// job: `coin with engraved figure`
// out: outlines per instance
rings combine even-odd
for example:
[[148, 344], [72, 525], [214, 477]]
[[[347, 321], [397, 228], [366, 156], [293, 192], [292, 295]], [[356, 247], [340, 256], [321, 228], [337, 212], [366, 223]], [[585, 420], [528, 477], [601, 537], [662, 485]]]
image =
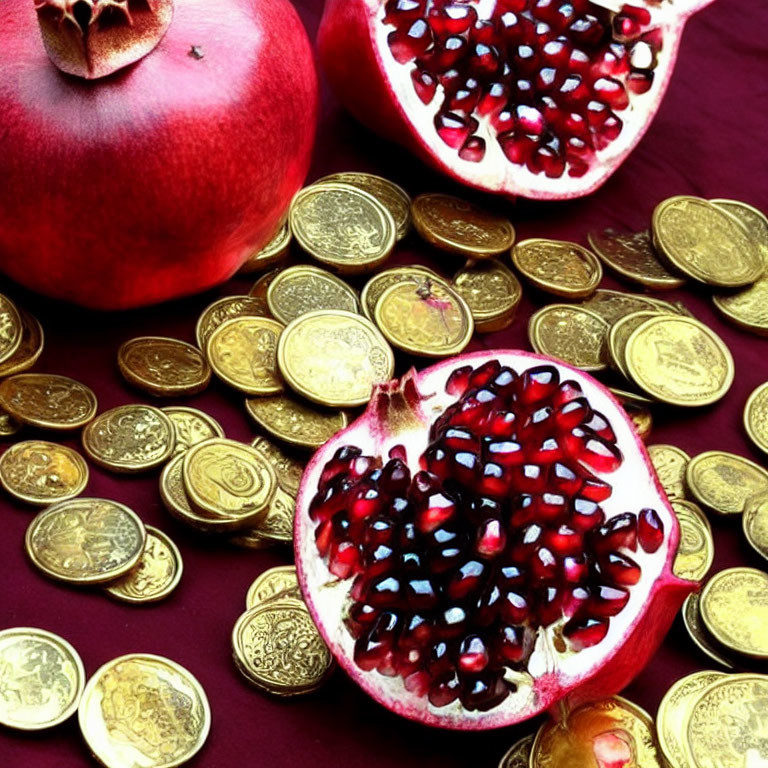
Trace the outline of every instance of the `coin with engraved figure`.
[[529, 768], [530, 764], [530, 758], [535, 736], [531, 735], [521, 739], [512, 746], [503, 757], [500, 762], [498, 768]]
[[24, 371], [32, 367], [39, 358], [43, 350], [44, 344], [44, 333], [40, 322], [30, 313], [22, 309], [18, 309], [22, 325], [22, 335], [20, 343], [12, 355], [0, 363], [0, 378], [7, 377]]
[[747, 540], [754, 550], [764, 558], [768, 560], [768, 493], [763, 493], [749, 499], [746, 504], [742, 520], [743, 530]]
[[195, 408], [179, 406], [171, 406], [162, 409], [172, 422], [174, 429], [175, 441], [174, 454], [182, 453], [193, 445], [213, 437], [224, 437], [224, 431], [220, 424], [211, 416]]
[[374, 322], [374, 315], [377, 302], [386, 289], [400, 282], [408, 282], [419, 286], [426, 277], [433, 278], [439, 277], [431, 269], [418, 265], [408, 265], [395, 267], [376, 273], [366, 283], [362, 290], [360, 300], [362, 312], [366, 318]]
[[256, 578], [249, 588], [246, 597], [246, 608], [250, 609], [270, 600], [282, 597], [287, 597], [298, 600], [303, 600], [297, 578], [295, 565], [273, 567], [265, 571]]
[[12, 357], [18, 348], [22, 340], [23, 330], [21, 317], [17, 307], [12, 300], [0, 293], [0, 364]]
[[692, 581], [699, 581], [705, 577], [711, 567], [714, 559], [714, 540], [712, 530], [709, 522], [702, 511], [696, 504], [680, 499], [672, 499], [671, 505], [677, 517], [680, 527], [680, 538], [676, 555], [673, 565], [673, 571], [676, 576]]
[[687, 466], [691, 458], [688, 454], [675, 446], [663, 444], [648, 445], [648, 453], [659, 480], [669, 499], [684, 499], [686, 494], [685, 489], [685, 474]]
[[490, 332], [504, 329], [512, 323], [518, 305], [522, 296], [522, 288], [515, 274], [495, 258], [468, 264], [453, 277], [452, 287], [465, 300], [473, 317], [476, 332]]
[[717, 647], [704, 626], [700, 612], [700, 593], [691, 593], [684, 602], [681, 611], [683, 622], [692, 641], [709, 658], [727, 669], [731, 670], [739, 666], [721, 648]]
[[222, 297], [207, 307], [199, 317], [196, 327], [196, 341], [200, 349], [205, 353], [208, 339], [217, 328], [225, 322], [234, 318], [250, 316], [263, 317], [269, 317], [269, 311], [265, 297], [259, 297], [239, 295]]
[[295, 498], [298, 492], [306, 463], [289, 455], [275, 444], [263, 437], [255, 437], [251, 443], [252, 447], [261, 452], [275, 469], [278, 485]]
[[754, 444], [763, 452], [768, 453], [768, 381], [756, 388], [750, 395], [744, 407], [743, 421], [746, 432]]
[[659, 307], [650, 297], [606, 289], [597, 289], [588, 299], [581, 303], [581, 306], [600, 315], [610, 326], [623, 316], [631, 313], [645, 310], [658, 311]]
[[286, 257], [292, 239], [292, 235], [287, 218], [280, 225], [277, 231], [265, 246], [248, 257], [237, 272], [240, 274], [247, 274], [269, 268]]
[[763, 212], [748, 204], [740, 201], [724, 199], [713, 199], [708, 201], [736, 219], [746, 231], [750, 239], [759, 251], [764, 263], [768, 266], [768, 219]]
[[700, 504], [720, 514], [742, 514], [748, 500], [757, 494], [768, 492], [768, 471], [746, 458], [723, 451], [708, 451], [698, 455], [689, 462], [686, 471], [686, 485], [693, 496]]

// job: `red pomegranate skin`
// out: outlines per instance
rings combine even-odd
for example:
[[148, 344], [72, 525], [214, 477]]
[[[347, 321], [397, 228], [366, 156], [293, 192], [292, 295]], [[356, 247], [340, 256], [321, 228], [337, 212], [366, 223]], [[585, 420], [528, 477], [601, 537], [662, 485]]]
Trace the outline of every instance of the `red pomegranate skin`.
[[145, 305], [204, 290], [229, 278], [252, 252], [267, 243], [307, 174], [315, 135], [317, 108], [317, 82], [311, 45], [294, 8], [285, 0], [177, 0], [171, 27], [156, 48], [140, 61], [108, 77], [89, 82], [60, 72], [45, 53], [32, 0], [3, 0], [0, 7], [0, 271], [33, 290], [91, 308], [120, 309]]

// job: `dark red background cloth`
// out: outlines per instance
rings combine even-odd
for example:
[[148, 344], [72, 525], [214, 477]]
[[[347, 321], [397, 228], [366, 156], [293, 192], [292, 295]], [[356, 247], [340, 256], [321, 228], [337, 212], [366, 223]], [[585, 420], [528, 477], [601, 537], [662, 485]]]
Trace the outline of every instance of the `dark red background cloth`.
[[[209, 741], [192, 765], [207, 768], [316, 765], [355, 768], [494, 766], [513, 741], [537, 728], [539, 720], [499, 731], [472, 734], [442, 732], [408, 722], [384, 711], [340, 672], [316, 695], [290, 702], [274, 701], [248, 686], [231, 662], [230, 635], [252, 580], [266, 568], [291, 561], [289, 551], [240, 551], [199, 535], [172, 520], [158, 499], [157, 472], [138, 477], [118, 477], [92, 467], [88, 494], [113, 498], [131, 505], [146, 522], [166, 530], [179, 545], [186, 565], [182, 582], [171, 598], [152, 607], [130, 607], [114, 602], [96, 590], [79, 590], [56, 584], [37, 573], [24, 555], [23, 537], [34, 510], [0, 499], [0, 628], [25, 625], [41, 627], [63, 635], [79, 650], [89, 675], [111, 658], [130, 652], [149, 652], [168, 656], [190, 669], [205, 686], [214, 719]], [[646, 227], [655, 204], [667, 196], [682, 194], [738, 198], [768, 211], [768, 6], [758, 0], [719, 0], [689, 21], [668, 95], [650, 131], [624, 165], [599, 192], [586, 199], [560, 204], [490, 201], [510, 214], [521, 237], [546, 236], [583, 241], [589, 228], [615, 226], [637, 229]], [[154, 308], [115, 315], [95, 315], [47, 301], [6, 283], [2, 289], [39, 316], [46, 330], [46, 349], [35, 370], [69, 374], [92, 386], [102, 409], [147, 399], [126, 386], [116, 368], [116, 350], [122, 341], [140, 334], [169, 335], [192, 341], [197, 314], [217, 296], [247, 292], [253, 280], [239, 276], [214, 292]], [[705, 289], [689, 288], [671, 293], [720, 333], [735, 355], [737, 377], [728, 395], [714, 407], [697, 410], [656, 408], [652, 442], [671, 442], [693, 454], [713, 448], [727, 449], [766, 464], [746, 438], [741, 423], [743, 404], [754, 387], [768, 378], [768, 341], [729, 326], [715, 314]], [[412, 195], [431, 190], [463, 191], [352, 122], [324, 86], [313, 179], [330, 172], [355, 169], [377, 172], [402, 184]], [[1, 768], [83, 768], [92, 764], [74, 719], [51, 731], [28, 736], [0, 729]], [[625, 693], [654, 714], [664, 692], [678, 677], [710, 665], [692, 644], [678, 620], [655, 658]], [[229, 437], [248, 441], [256, 434], [244, 411], [242, 397], [215, 381], [204, 395], [182, 401], [218, 417]], [[764, 566], [742, 537], [739, 519], [712, 519], [716, 543], [715, 569], [738, 565]], [[547, 300], [528, 289], [510, 330], [476, 339], [475, 346], [528, 348], [525, 325], [533, 309]], [[450, 275], [461, 266], [458, 260], [431, 250], [412, 236], [397, 249], [396, 262], [423, 261]], [[322, 0], [295, 0], [312, 39], [321, 13]], [[603, 286], [621, 287], [609, 276]], [[482, 196], [464, 193], [483, 203]]]

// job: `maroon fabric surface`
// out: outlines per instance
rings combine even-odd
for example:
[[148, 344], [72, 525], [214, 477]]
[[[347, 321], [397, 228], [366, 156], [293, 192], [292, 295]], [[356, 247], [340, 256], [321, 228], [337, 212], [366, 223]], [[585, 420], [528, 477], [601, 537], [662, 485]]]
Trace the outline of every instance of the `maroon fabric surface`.
[[[288, 703], [271, 700], [248, 686], [231, 662], [230, 634], [252, 579], [266, 568], [291, 561], [289, 551], [250, 552], [232, 549], [187, 529], [170, 518], [159, 501], [156, 472], [140, 477], [118, 477], [92, 467], [88, 492], [129, 503], [146, 522], [166, 530], [180, 546], [186, 567], [181, 584], [171, 599], [152, 607], [126, 607], [93, 590], [75, 590], [44, 579], [24, 556], [23, 536], [34, 511], [1, 499], [0, 572], [0, 628], [24, 625], [38, 626], [61, 634], [78, 648], [89, 674], [119, 654], [142, 651], [166, 655], [190, 669], [205, 686], [214, 720], [208, 744], [192, 764], [201, 767], [318, 765], [351, 768], [494, 766], [511, 743], [537, 726], [539, 721], [495, 732], [466, 734], [437, 731], [401, 720], [372, 702], [340, 672], [316, 695]], [[562, 204], [496, 203], [511, 214], [521, 237], [550, 236], [584, 241], [588, 229], [601, 226], [646, 227], [654, 205], [667, 196], [689, 193], [710, 197], [735, 197], [768, 211], [768, 111], [765, 107], [768, 67], [768, 6], [762, 3], [719, 0], [690, 21], [668, 95], [652, 128], [627, 162], [600, 191], [587, 199]], [[112, 316], [89, 314], [35, 297], [10, 284], [1, 288], [40, 317], [46, 332], [46, 349], [35, 370], [71, 374], [94, 388], [102, 409], [145, 398], [125, 385], [116, 368], [116, 351], [121, 341], [139, 334], [163, 334], [193, 341], [196, 316], [215, 296], [246, 292], [253, 281], [239, 276], [214, 292], [159, 307]], [[751, 389], [768, 378], [768, 341], [726, 325], [714, 312], [705, 289], [689, 288], [671, 293], [722, 335], [736, 359], [736, 381], [727, 396], [714, 407], [693, 411], [656, 408], [652, 442], [671, 442], [693, 454], [712, 448], [731, 450], [766, 464], [748, 442], [741, 426], [742, 407]], [[461, 191], [347, 118], [325, 89], [313, 176], [348, 169], [370, 170], [395, 179], [413, 194], [429, 190]], [[82, 768], [92, 764], [74, 719], [51, 731], [29, 736], [0, 729], [1, 768]], [[677, 622], [651, 663], [625, 693], [653, 713], [672, 681], [707, 664]], [[216, 382], [203, 395], [182, 401], [217, 416], [229, 437], [249, 441], [255, 433], [238, 395]], [[741, 564], [762, 566], [741, 535], [740, 520], [712, 520], [716, 543], [715, 569]], [[476, 339], [474, 345], [528, 347], [525, 329], [530, 312], [545, 301], [528, 290], [510, 330]], [[394, 262], [423, 261], [450, 275], [461, 264], [428, 248], [411, 236], [397, 251]], [[295, 0], [313, 38], [321, 10], [321, 0]], [[605, 287], [622, 287], [608, 276]]]

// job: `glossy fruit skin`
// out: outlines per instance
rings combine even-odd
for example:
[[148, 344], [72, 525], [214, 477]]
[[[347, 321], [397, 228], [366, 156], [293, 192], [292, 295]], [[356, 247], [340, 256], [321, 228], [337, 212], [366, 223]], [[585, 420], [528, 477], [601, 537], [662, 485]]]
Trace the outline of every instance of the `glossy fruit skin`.
[[300, 20], [288, 0], [217, 0], [214, 9], [210, 0], [177, 0], [171, 27], [157, 47], [140, 61], [102, 80], [86, 81], [59, 72], [43, 49], [33, 2], [5, 0], [0, 8], [0, 270], [18, 282], [41, 293], [95, 309], [121, 309], [145, 305], [204, 290], [229, 278], [247, 257], [270, 239], [308, 170], [316, 129], [317, 85], [312, 49]]

